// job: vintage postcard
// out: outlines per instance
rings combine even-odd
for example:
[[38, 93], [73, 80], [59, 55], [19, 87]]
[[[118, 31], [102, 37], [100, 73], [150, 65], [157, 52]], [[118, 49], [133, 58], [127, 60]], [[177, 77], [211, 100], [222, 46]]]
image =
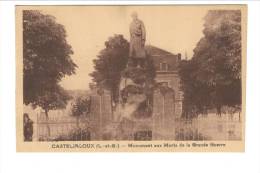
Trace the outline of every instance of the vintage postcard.
[[245, 104], [247, 5], [194, 5], [96, 6], [81, 6], [16, 6], [16, 61], [17, 65], [16, 104], [17, 151], [24, 152], [44, 151], [53, 152], [174, 152], [243, 152], [245, 141]]

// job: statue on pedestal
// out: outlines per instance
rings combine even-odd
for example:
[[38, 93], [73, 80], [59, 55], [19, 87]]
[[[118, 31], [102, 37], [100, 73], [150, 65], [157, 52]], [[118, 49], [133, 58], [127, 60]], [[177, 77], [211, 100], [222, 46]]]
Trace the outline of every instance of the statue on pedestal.
[[[116, 131], [114, 135], [117, 140], [134, 140], [136, 131], [141, 127], [145, 126], [146, 127], [150, 125], [146, 123], [151, 116], [152, 112], [151, 106], [148, 101], [152, 98], [150, 92], [153, 87], [149, 87], [153, 81], [153, 80], [149, 73], [151, 72], [149, 57], [146, 53], [145, 48], [146, 34], [144, 25], [142, 21], [138, 19], [136, 11], [132, 15], [133, 20], [130, 25], [130, 43], [129, 60], [127, 65], [125, 69], [121, 72], [119, 88], [119, 104], [115, 107], [114, 119], [116, 123], [115, 130]], [[148, 130], [151, 130], [150, 126]]]
[[146, 34], [144, 24], [139, 18], [138, 20], [138, 16], [136, 12], [133, 12], [131, 16], [132, 16], [133, 19], [130, 25], [130, 47], [129, 56], [132, 61], [134, 67], [135, 66], [139, 66], [139, 64], [142, 68], [144, 64], [144, 60], [146, 56], [145, 50], [144, 45], [145, 47]]

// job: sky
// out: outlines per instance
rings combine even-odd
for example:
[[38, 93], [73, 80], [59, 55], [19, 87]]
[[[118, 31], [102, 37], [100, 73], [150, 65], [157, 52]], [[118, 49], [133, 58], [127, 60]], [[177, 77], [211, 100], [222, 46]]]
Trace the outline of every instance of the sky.
[[188, 58], [191, 58], [193, 54], [193, 50], [200, 39], [203, 36], [202, 29], [203, 31], [204, 17], [210, 7], [204, 6], [50, 6], [48, 7], [39, 7], [39, 10], [43, 13], [53, 15], [56, 19], [56, 21], [64, 26], [67, 33], [67, 41], [72, 47], [74, 54], [71, 56], [73, 60], [78, 66], [75, 75], [65, 77], [60, 84], [66, 89], [81, 89], [85, 90], [89, 88], [89, 84], [92, 80], [89, 75], [93, 70], [93, 61], [99, 53], [104, 47], [104, 42], [110, 37], [116, 34], [122, 34], [125, 39], [129, 40], [129, 25], [131, 21], [131, 13], [135, 10], [138, 14], [138, 18], [143, 21], [146, 29], [146, 45], [152, 45], [160, 48], [175, 54], [180, 53], [184, 59], [186, 51]]

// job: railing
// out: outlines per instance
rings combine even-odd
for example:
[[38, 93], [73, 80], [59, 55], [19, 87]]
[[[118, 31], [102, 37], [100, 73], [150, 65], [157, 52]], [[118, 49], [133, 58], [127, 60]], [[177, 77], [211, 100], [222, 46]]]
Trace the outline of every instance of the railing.
[[216, 115], [210, 114], [206, 116], [200, 116], [202, 117], [192, 119], [192, 120], [183, 119], [179, 119], [175, 121], [175, 139], [178, 140], [241, 140], [242, 134], [242, 124], [239, 118], [233, 118], [233, 117], [227, 114], [222, 115], [221, 117]]
[[[210, 114], [206, 116], [202, 116], [192, 119], [193, 120], [176, 118], [172, 123], [172, 127], [173, 131], [168, 130], [166, 131], [160, 131], [160, 129], [167, 129], [169, 126], [163, 126], [157, 127], [158, 119], [150, 118], [142, 121], [142, 120], [135, 122], [136, 130], [141, 131], [148, 130], [152, 130], [152, 136], [156, 135], [157, 133], [162, 132], [165, 136], [159, 137], [166, 140], [168, 134], [165, 132], [169, 132], [174, 136], [168, 139], [175, 140], [189, 140], [193, 141], [198, 140], [241, 140], [242, 132], [242, 123], [240, 119], [231, 117], [226, 114], [221, 117], [214, 115]], [[100, 128], [99, 124], [92, 122], [90, 122], [88, 118], [82, 118], [78, 120], [74, 117], [61, 115], [60, 113], [50, 115], [48, 120], [44, 114], [41, 114], [37, 116], [36, 128], [37, 140], [42, 141], [73, 141], [88, 140], [103, 139], [94, 135], [99, 135], [106, 131], [112, 132], [117, 129], [118, 123], [110, 122], [111, 126], [105, 126], [105, 124], [102, 125], [102, 131], [98, 131]], [[144, 123], [147, 127], [141, 127]]]
[[89, 122], [86, 118], [82, 118], [78, 121], [75, 117], [66, 116], [62, 116], [57, 114], [50, 115], [48, 119], [44, 114], [40, 114], [37, 118], [37, 125], [36, 123], [37, 129], [37, 140], [42, 141], [51, 141], [78, 140], [90, 140], [90, 127]]

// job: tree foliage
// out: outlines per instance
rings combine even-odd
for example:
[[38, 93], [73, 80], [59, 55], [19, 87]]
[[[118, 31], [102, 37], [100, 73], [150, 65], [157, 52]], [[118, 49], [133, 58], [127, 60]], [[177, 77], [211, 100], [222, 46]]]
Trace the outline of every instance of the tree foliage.
[[72, 106], [72, 113], [71, 115], [75, 117], [79, 117], [83, 115], [85, 113], [89, 113], [90, 111], [91, 100], [90, 97], [77, 97], [75, 101]]
[[76, 117], [77, 123], [76, 123], [78, 128], [79, 126], [79, 121], [80, 117], [82, 117], [84, 115], [88, 114], [90, 111], [91, 102], [91, 98], [90, 97], [86, 97], [80, 96], [82, 97], [77, 97], [75, 101], [72, 105], [71, 116]]
[[124, 39], [125, 38], [121, 35], [115, 35], [114, 37], [110, 37], [105, 43], [105, 49], [101, 50], [99, 54], [95, 60], [93, 61], [94, 63], [94, 69], [96, 70], [89, 75], [93, 77], [93, 81], [100, 87], [105, 88], [111, 91], [113, 101], [117, 102], [118, 98], [118, 92], [121, 75], [121, 72], [125, 69], [128, 59], [129, 45], [128, 41]]
[[211, 108], [216, 108], [219, 114], [223, 106], [234, 106], [241, 105], [241, 12], [238, 10], [211, 10], [205, 17], [205, 21], [203, 33], [204, 37], [198, 42], [196, 47], [194, 50], [194, 54], [191, 60], [186, 61], [182, 61], [180, 68], [180, 74], [182, 82], [182, 87], [184, 91], [184, 112], [185, 116], [191, 116], [199, 114], [197, 113], [202, 113]]
[[71, 46], [66, 42], [66, 32], [63, 25], [57, 23], [54, 17], [49, 15], [45, 15], [36, 10], [24, 10], [23, 15], [23, 84], [24, 104], [32, 104], [34, 107], [39, 106], [45, 110], [47, 116], [48, 111], [54, 109], [63, 108], [66, 106], [67, 102], [70, 97], [67, 93], [59, 84], [62, 78], [67, 75], [71, 75], [75, 73], [76, 64], [72, 61], [71, 56], [73, 53]]

